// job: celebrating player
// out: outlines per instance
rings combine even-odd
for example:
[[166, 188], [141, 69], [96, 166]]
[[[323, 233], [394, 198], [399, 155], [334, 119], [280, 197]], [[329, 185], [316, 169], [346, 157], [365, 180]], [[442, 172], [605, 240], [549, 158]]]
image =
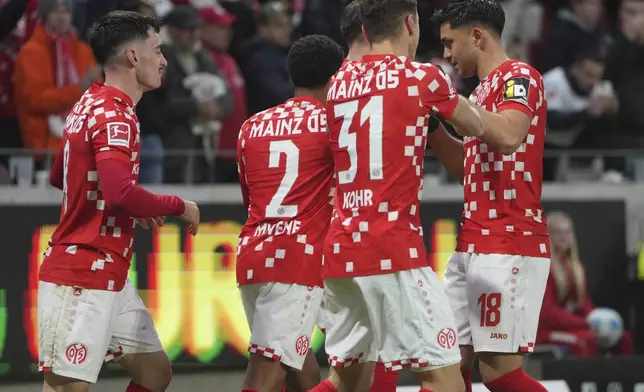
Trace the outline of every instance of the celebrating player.
[[138, 186], [140, 136], [134, 108], [144, 91], [159, 87], [166, 62], [159, 49], [158, 23], [155, 19], [128, 12], [113, 12], [101, 18], [90, 34], [89, 41], [95, 55], [105, 72], [105, 84], [94, 84], [74, 107], [67, 118], [62, 149], [52, 168], [51, 183], [63, 191], [62, 208], [59, 225], [54, 233], [40, 269], [38, 301], [39, 341], [39, 370], [45, 372], [44, 392], [88, 392], [89, 383], [95, 383], [104, 361], [114, 359], [133, 377], [126, 392], [163, 392], [169, 384], [171, 376], [170, 363], [159, 340], [150, 315], [127, 277], [133, 246], [134, 229], [137, 218], [146, 227], [157, 227], [167, 215], [181, 216], [190, 223], [190, 230], [195, 235], [199, 222], [199, 211], [195, 203], [174, 196], [153, 194]]
[[333, 370], [329, 378], [312, 391], [367, 391], [370, 387], [375, 361], [381, 361], [390, 371], [410, 367], [416, 371], [424, 391], [460, 391], [464, 389], [458, 366], [460, 357], [456, 343], [455, 323], [439, 279], [427, 264], [419, 214], [423, 172], [423, 163], [430, 113], [439, 113], [447, 120], [473, 133], [483, 131], [479, 115], [466, 100], [455, 93], [442, 73], [435, 67], [412, 62], [417, 47], [419, 31], [416, 0], [364, 0], [359, 3], [362, 26], [372, 51], [358, 62], [347, 62], [333, 78], [328, 96], [327, 113], [338, 183], [335, 198], [336, 213], [325, 242], [325, 261], [323, 268], [326, 313], [329, 318], [326, 347]]
[[249, 349], [251, 353], [243, 391], [272, 391], [281, 387], [285, 380], [287, 369], [301, 370], [305, 365], [308, 370], [297, 375], [302, 389], [309, 389], [319, 382], [319, 370], [310, 350], [310, 340], [318, 315], [322, 294], [321, 266], [323, 261], [323, 242], [328, 229], [332, 211], [333, 160], [326, 128], [326, 116], [323, 104], [326, 100], [329, 80], [342, 64], [345, 56], [340, 46], [327, 37], [311, 34], [294, 43], [289, 54], [289, 72], [295, 87], [295, 97], [278, 106], [252, 116], [242, 127], [239, 137], [237, 157], [244, 201], [248, 209], [248, 219], [241, 231], [238, 245], [237, 278], [251, 333]]
[[478, 107], [485, 126], [482, 134], [471, 133], [462, 128], [456, 130], [465, 137], [463, 148], [454, 150], [452, 154], [461, 156], [465, 163], [464, 190], [465, 205], [461, 232], [458, 238], [456, 251], [449, 260], [445, 278], [447, 291], [457, 322], [463, 362], [463, 374], [470, 389], [470, 370], [477, 355], [483, 380], [491, 392], [523, 391], [527, 392], [546, 391], [541, 385], [522, 371], [522, 353], [533, 352], [540, 310], [549, 272], [549, 244], [545, 219], [540, 201], [542, 186], [542, 160], [546, 119], [546, 106], [541, 75], [527, 64], [508, 58], [502, 48], [501, 37], [505, 19], [502, 6], [495, 0], [453, 0], [447, 8], [435, 14], [434, 19], [441, 24], [441, 38], [445, 48], [443, 53], [462, 77], [477, 75], [481, 82], [469, 99]]

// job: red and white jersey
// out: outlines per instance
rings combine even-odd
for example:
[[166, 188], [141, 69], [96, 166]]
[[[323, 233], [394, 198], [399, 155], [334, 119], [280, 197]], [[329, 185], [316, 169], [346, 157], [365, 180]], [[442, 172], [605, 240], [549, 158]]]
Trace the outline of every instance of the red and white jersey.
[[242, 187], [246, 187], [249, 202], [248, 218], [240, 233], [237, 252], [237, 281], [241, 285], [263, 282], [277, 282], [316, 286], [322, 286], [321, 270], [324, 239], [327, 233], [333, 209], [333, 160], [328, 138], [324, 106], [314, 98], [296, 97], [278, 106], [256, 114], [246, 121], [240, 131], [237, 156]]
[[107, 209], [103, 198], [96, 167], [97, 159], [112, 159], [127, 160], [132, 168], [132, 182], [138, 184], [140, 139], [138, 119], [135, 114], [133, 101], [124, 93], [112, 87], [94, 84], [73, 107], [66, 121], [63, 139], [63, 199], [59, 225], [53, 234], [40, 271], [40, 280], [83, 288], [120, 291], [124, 286], [131, 261], [135, 221], [127, 213]]
[[457, 242], [457, 251], [475, 253], [519, 255], [537, 257], [549, 257], [549, 244], [546, 221], [541, 203], [542, 183], [542, 163], [547, 109], [542, 78], [539, 72], [525, 63], [509, 59], [488, 75], [472, 93], [470, 100], [489, 111], [518, 110], [529, 116], [532, 124], [525, 139], [516, 152], [508, 156], [495, 151], [476, 137], [465, 138], [464, 205], [462, 229]]
[[426, 253], [419, 214], [423, 180], [423, 165], [430, 112], [450, 118], [458, 102], [458, 96], [440, 70], [432, 65], [416, 63], [405, 58], [391, 55], [368, 55], [358, 62], [347, 62], [332, 79], [328, 96], [327, 111], [330, 139], [333, 151], [337, 181], [334, 216], [325, 245], [325, 262], [322, 273], [325, 278], [351, 277], [384, 274], [427, 266]]

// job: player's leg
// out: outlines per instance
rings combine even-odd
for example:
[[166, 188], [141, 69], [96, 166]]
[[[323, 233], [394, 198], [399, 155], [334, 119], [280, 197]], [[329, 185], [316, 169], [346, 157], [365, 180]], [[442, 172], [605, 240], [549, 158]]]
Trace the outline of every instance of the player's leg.
[[376, 290], [381, 296], [368, 296], [383, 304], [381, 323], [381, 327], [376, 328], [376, 339], [380, 346], [380, 357], [386, 368], [394, 370], [409, 368], [414, 372], [420, 383], [421, 391], [444, 392], [461, 392], [465, 389], [460, 370], [460, 358], [455, 320], [441, 282], [430, 267], [426, 267], [370, 278], [372, 282], [381, 286]]
[[169, 386], [172, 375], [170, 362], [161, 344], [151, 316], [129, 279], [119, 294], [119, 308], [114, 320], [111, 339], [106, 361], [113, 360], [126, 370], [131, 378], [131, 382], [127, 387], [126, 392], [164, 392]]
[[325, 348], [331, 367], [328, 378], [310, 391], [316, 392], [368, 392], [372, 383], [375, 364], [378, 358], [377, 348], [374, 343], [373, 330], [369, 312], [362, 290], [355, 279], [347, 278], [345, 279], [329, 279], [325, 280], [324, 312], [326, 328], [326, 335]]
[[472, 372], [476, 358], [472, 345], [472, 338], [470, 324], [467, 290], [467, 269], [469, 265], [469, 253], [454, 252], [451, 256], [447, 263], [447, 268], [444, 277], [445, 289], [454, 317], [457, 329], [458, 342], [460, 347], [461, 357], [461, 372], [464, 382], [466, 392], [471, 392], [472, 388], [471, 382]]
[[319, 370], [316, 363], [309, 360], [308, 366], [304, 367], [310, 347], [310, 340], [316, 323], [322, 295], [322, 289], [318, 287], [309, 287], [295, 284], [273, 283], [241, 286], [240, 290], [251, 332], [251, 336], [249, 349], [251, 353], [244, 383], [244, 389], [251, 391], [280, 392], [286, 380], [287, 370], [301, 373], [295, 378], [312, 388], [314, 380], [319, 380]]
[[301, 371], [295, 371], [291, 369], [287, 372], [285, 392], [305, 392], [319, 384], [321, 380], [319, 366], [312, 349], [307, 354]]
[[375, 365], [373, 381], [371, 388], [368, 392], [395, 392], [396, 390], [398, 378], [398, 371], [387, 371], [383, 363], [379, 362]]
[[82, 289], [45, 282], [39, 282], [38, 305], [39, 339], [39, 370], [45, 373], [43, 391], [52, 392], [88, 392], [90, 383], [95, 383], [103, 363], [104, 354], [107, 350], [117, 293], [107, 291]]
[[477, 354], [482, 378], [487, 388], [494, 392], [516, 391], [535, 392], [546, 391], [543, 386], [523, 372], [523, 353], [532, 352], [536, 338], [539, 315], [549, 272], [550, 259], [505, 255], [493, 255], [473, 254], [467, 272], [470, 321], [474, 350]]

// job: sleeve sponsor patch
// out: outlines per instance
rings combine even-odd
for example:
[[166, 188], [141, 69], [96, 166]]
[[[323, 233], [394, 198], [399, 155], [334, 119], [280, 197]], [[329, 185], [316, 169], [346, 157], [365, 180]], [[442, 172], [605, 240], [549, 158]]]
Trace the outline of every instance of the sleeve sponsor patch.
[[512, 100], [521, 101], [528, 104], [528, 96], [530, 85], [530, 80], [524, 77], [515, 77], [517, 78], [512, 78], [506, 81], [504, 85], [504, 92], [503, 94], [504, 100]]
[[129, 147], [130, 143], [130, 124], [123, 122], [113, 122], [107, 124], [107, 141], [109, 146]]

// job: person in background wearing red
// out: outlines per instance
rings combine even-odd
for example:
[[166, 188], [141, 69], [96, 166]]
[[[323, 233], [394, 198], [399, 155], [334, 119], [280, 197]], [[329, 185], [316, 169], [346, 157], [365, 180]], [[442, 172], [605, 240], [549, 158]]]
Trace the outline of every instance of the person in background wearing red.
[[[566, 346], [574, 356], [589, 357], [597, 356], [599, 351], [595, 336], [586, 319], [588, 315], [595, 307], [588, 294], [585, 269], [579, 258], [572, 219], [565, 213], [558, 210], [547, 215], [548, 229], [550, 234], [551, 248], [551, 268], [543, 302], [537, 336], [537, 344], [553, 344]], [[619, 355], [628, 355], [633, 353], [633, 343], [632, 336], [628, 331], [624, 331], [621, 339], [613, 349], [613, 353]]]
[[13, 81], [15, 100], [24, 146], [33, 149], [47, 149], [58, 151], [61, 144], [63, 126], [68, 112], [89, 86], [101, 77], [101, 72], [97, 66], [90, 47], [79, 39], [72, 25], [73, 0], [38, 0], [40, 21], [29, 40], [20, 50], [15, 62], [15, 71]]
[[215, 178], [217, 182], [231, 183], [239, 181], [235, 158], [238, 134], [241, 127], [247, 117], [246, 96], [245, 83], [243, 77], [235, 60], [228, 52], [232, 36], [232, 25], [237, 18], [218, 4], [214, 6], [200, 9], [204, 24], [202, 34], [202, 41], [205, 50], [209, 52], [227, 83], [232, 95], [234, 103], [232, 112], [223, 120], [219, 143], [219, 148], [215, 168]]

